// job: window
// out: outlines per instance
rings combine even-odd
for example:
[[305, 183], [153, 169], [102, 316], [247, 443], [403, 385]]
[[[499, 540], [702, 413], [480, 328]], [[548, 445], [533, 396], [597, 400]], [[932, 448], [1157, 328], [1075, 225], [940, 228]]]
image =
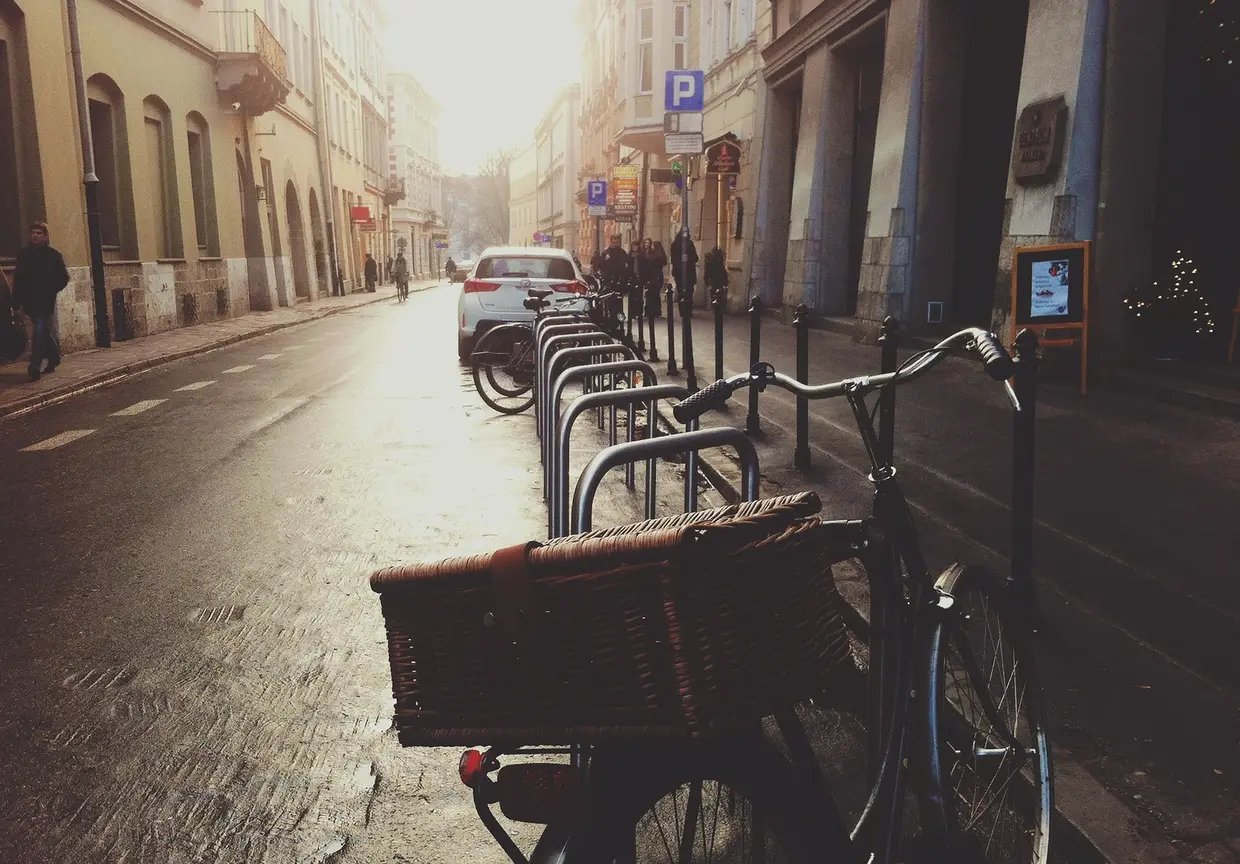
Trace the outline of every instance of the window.
[[192, 113], [186, 118], [187, 128], [189, 160], [196, 230], [196, 241], [200, 254], [217, 257], [220, 253], [209, 130], [206, 120], [199, 114]]
[[687, 4], [677, 4], [674, 8], [674, 48], [673, 69], [686, 69], [688, 65], [688, 45], [687, 38], [688, 28], [689, 8]]
[[493, 278], [519, 278], [542, 279], [575, 280], [576, 276], [571, 261], [556, 257], [542, 256], [529, 256], [513, 258], [485, 258], [478, 263], [475, 276], [480, 279]]
[[146, 177], [150, 217], [153, 221], [155, 258], [179, 258], [183, 255], [179, 227], [179, 202], [176, 196], [177, 186], [171, 132], [170, 114], [165, 104], [156, 97], [152, 96], [143, 101], [145, 150], [143, 166]]
[[265, 11], [264, 15], [266, 24], [269, 30], [275, 32], [278, 27], [278, 23], [277, 4], [276, 0], [265, 0]]
[[653, 89], [653, 7], [645, 6], [638, 9], [638, 93], [643, 94], [650, 94]]
[[29, 80], [29, 63], [22, 21], [19, 15], [0, 5], [0, 257], [15, 257], [21, 249], [27, 220], [40, 211], [32, 175], [38, 170], [38, 142], [33, 122], [22, 122], [33, 115], [33, 98]]

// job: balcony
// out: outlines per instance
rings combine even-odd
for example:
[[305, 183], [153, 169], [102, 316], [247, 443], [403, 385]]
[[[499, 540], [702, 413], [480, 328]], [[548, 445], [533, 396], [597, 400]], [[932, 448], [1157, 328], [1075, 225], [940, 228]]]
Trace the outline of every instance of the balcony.
[[215, 13], [217, 24], [217, 52], [216, 83], [223, 102], [240, 105], [241, 113], [258, 117], [284, 103], [291, 89], [291, 83], [288, 79], [285, 50], [256, 12], [249, 11], [224, 11]]
[[393, 206], [406, 197], [406, 191], [405, 180], [401, 178], [389, 177], [385, 183], [384, 192], [384, 201], [389, 206]]

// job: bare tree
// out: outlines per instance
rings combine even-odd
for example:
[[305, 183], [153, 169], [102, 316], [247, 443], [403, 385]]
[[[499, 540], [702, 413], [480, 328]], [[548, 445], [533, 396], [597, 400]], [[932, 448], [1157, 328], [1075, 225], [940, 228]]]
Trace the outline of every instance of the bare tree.
[[489, 156], [478, 174], [474, 179], [473, 209], [476, 225], [476, 232], [483, 245], [508, 243], [509, 234], [509, 168], [514, 154], [511, 150], [502, 149]]

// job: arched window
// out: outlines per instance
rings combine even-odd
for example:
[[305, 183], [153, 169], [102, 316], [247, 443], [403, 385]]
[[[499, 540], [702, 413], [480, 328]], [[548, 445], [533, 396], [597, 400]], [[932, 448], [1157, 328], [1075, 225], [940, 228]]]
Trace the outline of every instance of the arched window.
[[20, 249], [26, 235], [25, 226], [32, 219], [43, 218], [42, 181], [35, 124], [18, 118], [34, 117], [34, 110], [24, 20], [11, 3], [0, 2], [0, 258], [13, 258]]
[[188, 164], [192, 188], [196, 241], [200, 256], [219, 257], [220, 250], [209, 127], [204, 117], [196, 112], [191, 112], [186, 119], [189, 160]]
[[174, 150], [171, 131], [171, 115], [165, 103], [156, 96], [148, 96], [143, 102], [144, 136], [143, 170], [150, 217], [154, 231], [154, 250], [156, 258], [165, 259], [180, 258], [184, 255], [181, 236]]
[[137, 240], [135, 227], [128, 141], [126, 131], [124, 96], [114, 82], [107, 75], [95, 74], [88, 79], [88, 108], [99, 194], [101, 231], [105, 250], [112, 258], [134, 260], [138, 258]]

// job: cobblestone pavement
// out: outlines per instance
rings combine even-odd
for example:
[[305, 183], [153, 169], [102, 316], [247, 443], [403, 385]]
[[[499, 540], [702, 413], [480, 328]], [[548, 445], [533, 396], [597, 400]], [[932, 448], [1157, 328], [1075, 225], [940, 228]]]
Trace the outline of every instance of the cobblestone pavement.
[[[390, 727], [391, 691], [380, 608], [365, 579], [378, 566], [487, 550], [546, 533], [532, 416], [500, 417], [482, 405], [455, 359], [455, 288], [416, 293], [409, 304], [384, 303], [231, 345], [0, 422], [0, 487], [10, 493], [0, 517], [0, 723], [0, 862], [502, 862], [456, 778], [457, 750], [401, 750]], [[640, 498], [612, 477], [595, 524], [633, 520]], [[659, 492], [665, 513], [678, 507], [674, 469]], [[591, 450], [584, 432], [573, 456], [579, 470]]]

